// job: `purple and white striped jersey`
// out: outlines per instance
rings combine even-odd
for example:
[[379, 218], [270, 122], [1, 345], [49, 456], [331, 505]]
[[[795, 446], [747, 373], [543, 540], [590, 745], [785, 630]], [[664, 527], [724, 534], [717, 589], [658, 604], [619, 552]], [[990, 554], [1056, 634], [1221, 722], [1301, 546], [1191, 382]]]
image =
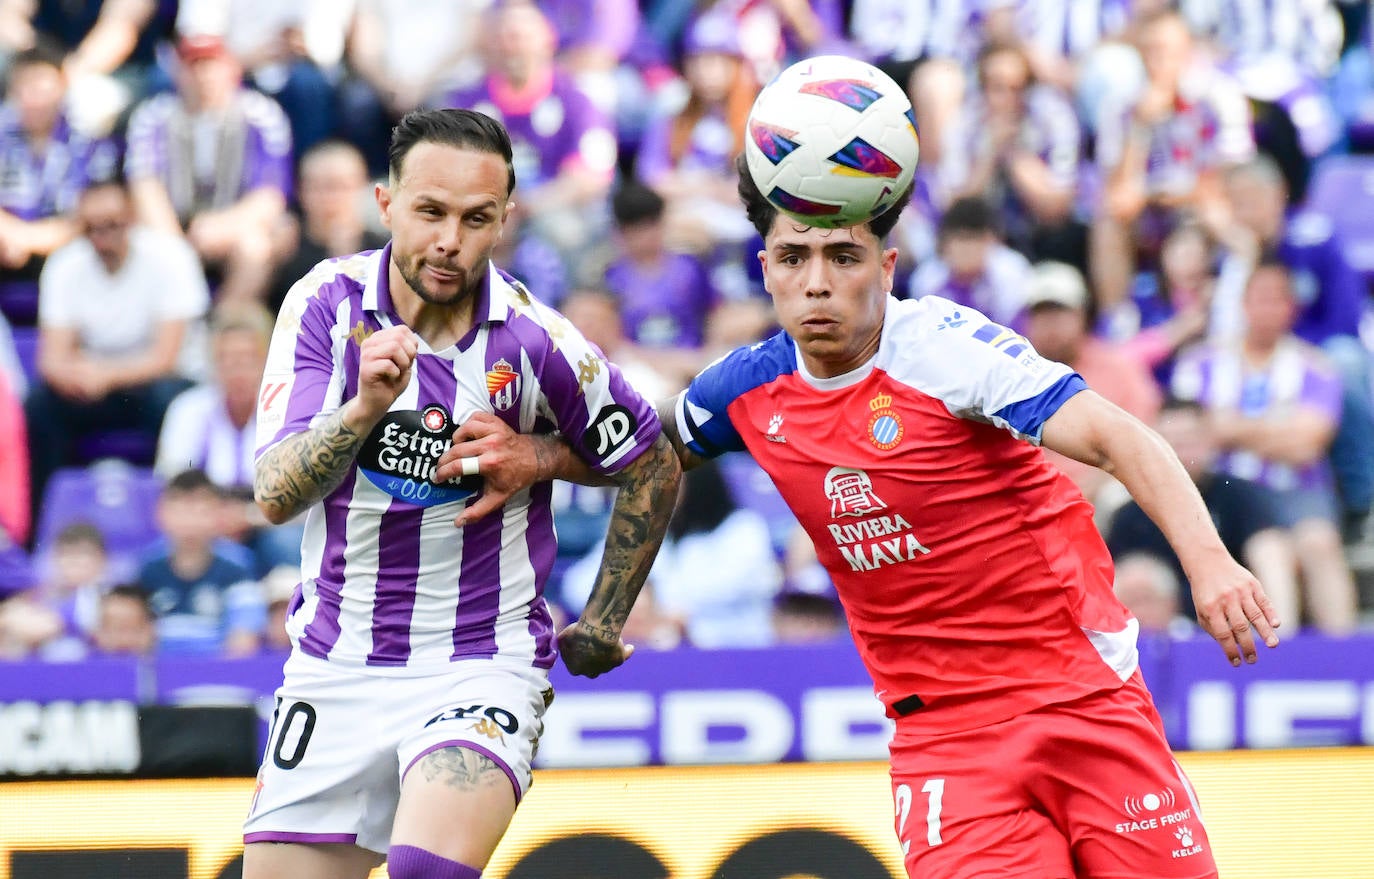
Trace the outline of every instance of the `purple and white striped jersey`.
[[[555, 659], [554, 634], [543, 593], [556, 553], [549, 483], [540, 483], [512, 497], [501, 510], [460, 530], [452, 524], [463, 503], [480, 489], [480, 476], [437, 485], [429, 478], [454, 429], [477, 411], [491, 412], [522, 433], [558, 431], [599, 472], [615, 472], [631, 462], [655, 440], [661, 428], [653, 408], [624, 381], [619, 372], [558, 313], [534, 299], [518, 283], [491, 266], [488, 283], [476, 303], [477, 326], [455, 345], [435, 352], [421, 340], [410, 383], [363, 444], [343, 483], [307, 513], [302, 548], [302, 581], [286, 624], [297, 651], [333, 662], [391, 674], [426, 673], [457, 659], [496, 658], [548, 669]], [[372, 332], [400, 323], [389, 291], [390, 244], [385, 249], [322, 262], [291, 289], [278, 316], [258, 406], [258, 458], [284, 438], [312, 427], [356, 395], [361, 342]]]

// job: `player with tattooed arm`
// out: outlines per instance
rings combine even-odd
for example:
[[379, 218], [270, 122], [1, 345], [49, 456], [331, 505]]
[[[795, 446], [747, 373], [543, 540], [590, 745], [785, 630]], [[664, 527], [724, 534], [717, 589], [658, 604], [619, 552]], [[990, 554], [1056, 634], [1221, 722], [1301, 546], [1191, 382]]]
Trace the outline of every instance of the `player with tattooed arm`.
[[[531, 783], [531, 761], [552, 695], [547, 674], [559, 651], [571, 672], [594, 677], [621, 664], [631, 651], [618, 637], [671, 517], [681, 470], [654, 411], [570, 324], [489, 262], [512, 206], [515, 183], [510, 139], [498, 121], [468, 110], [435, 110], [406, 115], [392, 134], [389, 181], [376, 192], [381, 219], [393, 236], [386, 248], [322, 262], [293, 287], [280, 311], [260, 394], [255, 494], [264, 515], [276, 524], [304, 512], [301, 579], [289, 607], [287, 627], [292, 643], [245, 834], [245, 879], [362, 879], [385, 858], [391, 879], [477, 879]], [[460, 425], [475, 418], [520, 433], [560, 433], [592, 471], [619, 486], [599, 577], [580, 619], [555, 635], [543, 592], [556, 552], [548, 482], [512, 490], [483, 473], [477, 457], [455, 458], [453, 478], [437, 479], [434, 470]], [[486, 515], [455, 531], [454, 517], [477, 504]]]

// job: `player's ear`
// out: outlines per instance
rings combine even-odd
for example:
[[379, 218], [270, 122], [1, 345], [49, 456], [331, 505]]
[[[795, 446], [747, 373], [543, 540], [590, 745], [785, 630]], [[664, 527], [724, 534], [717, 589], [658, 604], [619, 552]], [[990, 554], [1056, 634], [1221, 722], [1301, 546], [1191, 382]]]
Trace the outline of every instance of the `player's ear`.
[[390, 210], [392, 202], [392, 194], [389, 186], [379, 183], [374, 186], [374, 196], [378, 206], [380, 219], [383, 226], [389, 229], [391, 228]]
[[765, 292], [772, 294], [769, 288], [768, 271], [768, 261], [766, 249], [760, 249], [756, 254], [760, 264]]
[[890, 293], [894, 287], [895, 281], [895, 268], [897, 263], [898, 253], [898, 248], [888, 248], [883, 251], [881, 260], [882, 266], [883, 284], [884, 290]]

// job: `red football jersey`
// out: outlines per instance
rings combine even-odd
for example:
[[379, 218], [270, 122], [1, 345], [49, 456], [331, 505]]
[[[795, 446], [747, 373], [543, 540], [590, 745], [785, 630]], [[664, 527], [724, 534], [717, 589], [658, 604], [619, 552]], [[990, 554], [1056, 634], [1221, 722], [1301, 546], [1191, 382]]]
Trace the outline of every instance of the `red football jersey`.
[[822, 380], [808, 374], [786, 334], [734, 352], [701, 372], [678, 403], [678, 431], [696, 453], [709, 456], [746, 448], [766, 470], [812, 540], [846, 610], [852, 634], [889, 715], [928, 733], [965, 730], [1123, 684], [1137, 667], [1136, 623], [1112, 593], [1112, 561], [1092, 521], [1093, 509], [1072, 483], [1047, 462], [1037, 445], [1042, 425], [1064, 401], [1087, 386], [1068, 367], [1040, 358], [1025, 339], [973, 311], [934, 296], [915, 301], [889, 300], [879, 351], [872, 362], [847, 375]]

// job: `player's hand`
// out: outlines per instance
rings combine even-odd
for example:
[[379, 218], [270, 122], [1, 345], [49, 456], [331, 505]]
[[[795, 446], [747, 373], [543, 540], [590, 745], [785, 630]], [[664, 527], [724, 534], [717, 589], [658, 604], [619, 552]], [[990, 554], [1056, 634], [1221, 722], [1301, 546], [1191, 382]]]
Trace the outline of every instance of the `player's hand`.
[[559, 650], [565, 666], [572, 674], [594, 678], [623, 664], [634, 653], [634, 646], [625, 644], [617, 632], [612, 640], [607, 631], [589, 624], [580, 619], [562, 629], [558, 636]]
[[1246, 663], [1255, 663], [1257, 655], [1252, 629], [1263, 639], [1267, 647], [1272, 648], [1280, 644], [1275, 629], [1281, 625], [1281, 621], [1261, 585], [1251, 573], [1229, 557], [1217, 569], [1193, 580], [1193, 595], [1199, 621], [1204, 629], [1219, 642], [1233, 666], [1239, 666], [1243, 657]]
[[382, 417], [409, 384], [412, 367], [418, 351], [418, 338], [408, 326], [393, 326], [374, 332], [363, 341], [360, 347], [360, 356], [357, 403], [361, 410], [360, 415], [374, 424]]
[[464, 460], [483, 477], [483, 487], [480, 496], [466, 507], [454, 520], [455, 527], [462, 527], [478, 520], [498, 509], [513, 495], [539, 481], [549, 478], [546, 443], [557, 442], [552, 437], [532, 436], [516, 432], [504, 421], [492, 413], [478, 412], [471, 416], [454, 432], [451, 445], [440, 457], [432, 479], [437, 483], [443, 483], [464, 475]]

